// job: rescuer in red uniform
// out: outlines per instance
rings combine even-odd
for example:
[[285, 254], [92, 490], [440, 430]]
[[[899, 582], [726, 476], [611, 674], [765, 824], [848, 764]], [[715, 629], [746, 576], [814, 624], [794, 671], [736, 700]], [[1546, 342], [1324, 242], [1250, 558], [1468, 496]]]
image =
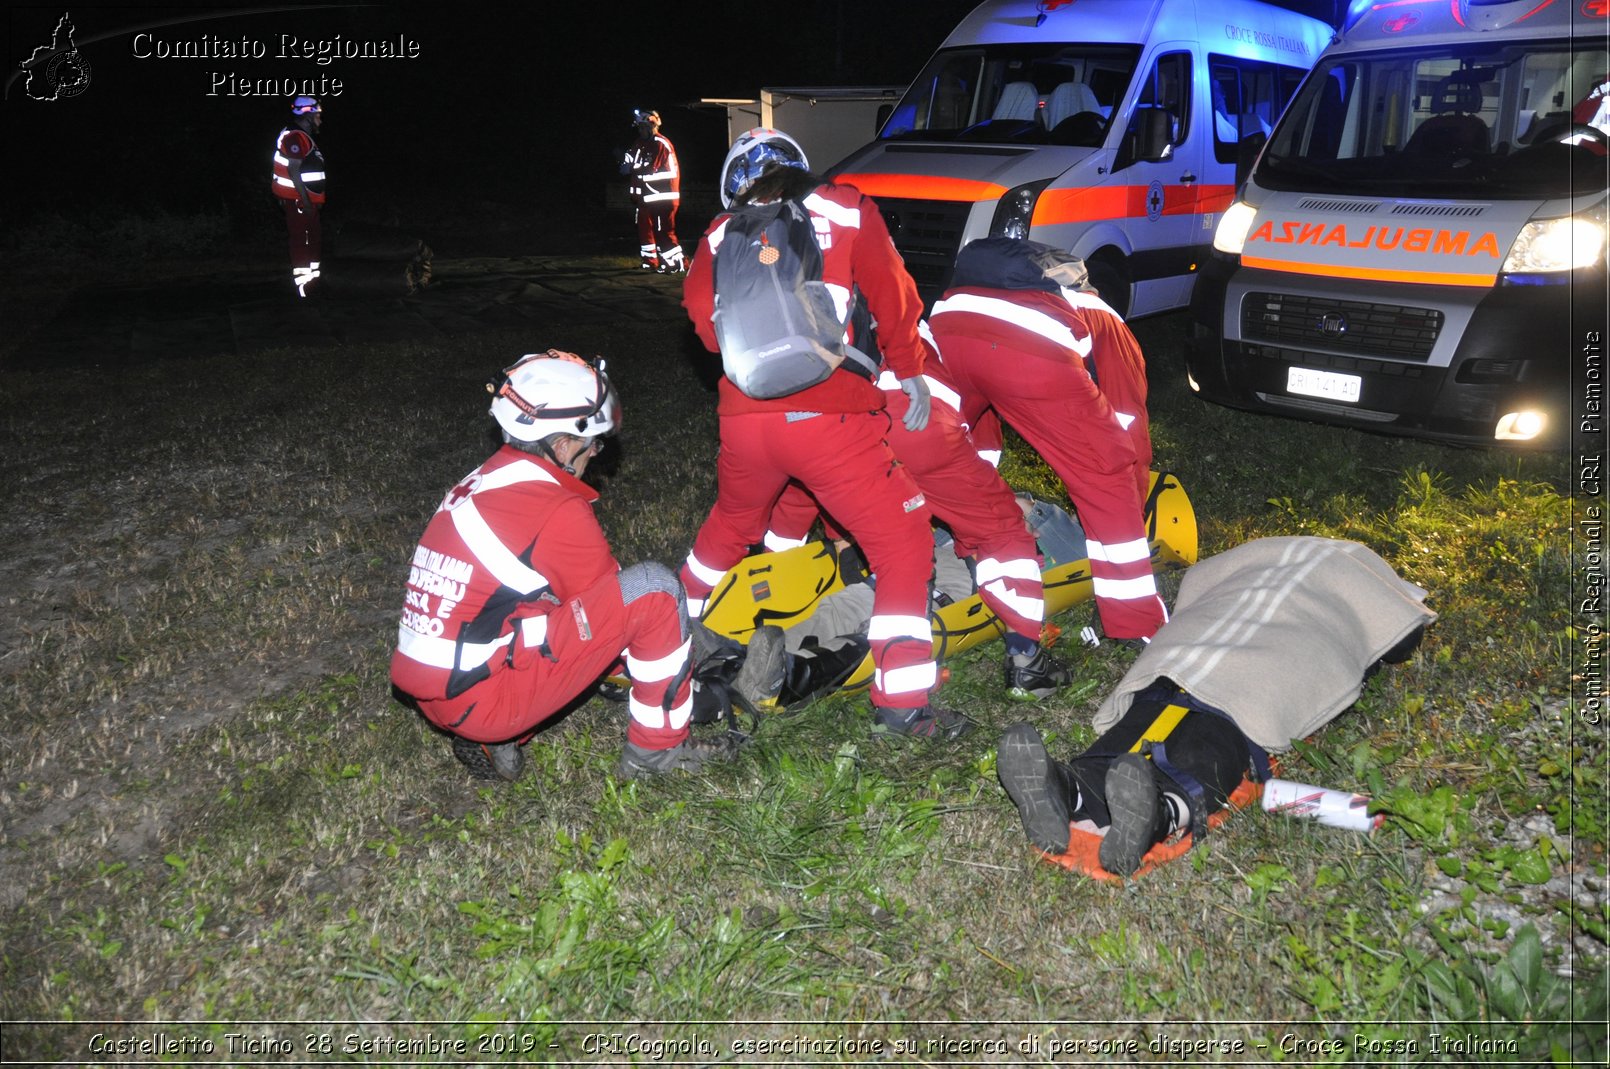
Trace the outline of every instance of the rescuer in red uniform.
[[[988, 408], [1014, 427], [1062, 479], [1088, 537], [1093, 592], [1104, 633], [1115, 641], [1148, 640], [1168, 618], [1152, 572], [1144, 515], [1151, 459], [1144, 360], [1137, 340], [1122, 319], [1090, 289], [1083, 262], [1049, 246], [1006, 238], [987, 238], [970, 243], [958, 258], [955, 283], [934, 306], [929, 323], [943, 361], [962, 396], [962, 418], [972, 428], [999, 426], [984, 417]], [[1036, 257], [1052, 270], [1031, 289], [976, 284], [994, 274], [980, 267], [1020, 254]], [[978, 430], [980, 448], [990, 448], [989, 430]]]
[[[890, 423], [881, 389], [849, 368], [848, 361], [820, 383], [772, 401], [749, 398], [724, 376], [719, 384], [720, 447], [717, 501], [699, 532], [681, 572], [691, 616], [701, 616], [707, 596], [721, 577], [764, 537], [772, 511], [790, 478], [799, 481], [856, 541], [878, 579], [869, 636], [876, 671], [871, 686], [875, 734], [953, 739], [973, 726], [965, 717], [929, 703], [937, 675], [927, 610], [932, 564], [929, 509], [916, 482], [885, 441]], [[803, 149], [784, 133], [762, 127], [739, 136], [724, 162], [720, 190], [724, 206], [798, 198], [808, 212], [823, 256], [823, 279], [846, 325], [857, 288], [878, 325], [878, 341], [888, 365], [910, 402], [904, 425], [915, 430], [927, 424], [931, 400], [922, 373], [927, 353], [916, 331], [922, 305], [875, 204], [853, 187], [823, 181], [810, 173]], [[685, 283], [683, 303], [701, 340], [712, 351], [720, 351], [712, 320], [715, 303], [713, 263], [728, 216], [718, 216], [701, 241]]]
[[321, 239], [320, 213], [326, 200], [326, 179], [324, 158], [313, 137], [322, 124], [322, 107], [312, 96], [296, 96], [292, 102], [292, 119], [277, 138], [272, 167], [272, 191], [282, 206], [288, 226], [292, 279], [299, 296], [305, 297], [315, 292], [320, 275]]
[[630, 193], [634, 205], [640, 242], [640, 266], [645, 269], [655, 269], [662, 273], [681, 272], [686, 269], [683, 251], [676, 234], [675, 225], [680, 198], [680, 172], [678, 158], [672, 142], [660, 132], [661, 119], [657, 111], [639, 109], [632, 113], [638, 139], [626, 156], [620, 170], [631, 177]]
[[573, 354], [550, 350], [524, 357], [493, 380], [490, 412], [502, 429], [504, 446], [449, 491], [428, 525], [413, 557], [391, 670], [392, 683], [434, 724], [453, 735], [453, 752], [479, 778], [517, 779], [526, 761], [522, 748], [540, 724], [595, 684], [624, 654], [631, 683], [626, 743], [617, 769], [626, 777], [697, 768], [731, 751], [729, 740], [692, 738], [688, 623], [682, 591], [671, 569], [652, 561], [620, 569], [590, 507], [598, 495], [579, 478], [621, 419], [618, 400], [603, 370]]
[[[936, 518], [946, 525], [954, 539], [956, 555], [973, 558], [978, 592], [1006, 629], [1005, 685], [1012, 697], [1029, 700], [1047, 697], [1073, 680], [1069, 669], [1041, 646], [1045, 612], [1041, 559], [1017, 498], [992, 464], [981, 456], [960, 416], [961, 400], [950, 375], [929, 347], [923, 373], [931, 399], [930, 418], [922, 431], [909, 431], [903, 421], [909, 402], [893, 372], [883, 371], [878, 381], [892, 420], [888, 440], [896, 457], [910, 470]], [[795, 484], [791, 484], [773, 515], [764, 544], [774, 549], [802, 544], [816, 516], [816, 504]], [[919, 334], [927, 334], [926, 324], [919, 324]]]

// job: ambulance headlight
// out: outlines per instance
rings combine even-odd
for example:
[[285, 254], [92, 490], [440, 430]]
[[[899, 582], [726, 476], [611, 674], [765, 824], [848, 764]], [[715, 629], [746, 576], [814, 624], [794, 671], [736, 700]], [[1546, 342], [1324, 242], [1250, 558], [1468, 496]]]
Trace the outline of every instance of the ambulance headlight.
[[1025, 184], [1011, 189], [1002, 197], [996, 209], [989, 232], [991, 237], [1005, 237], [1022, 240], [1029, 237], [1034, 212], [1040, 193], [1051, 180], [1047, 180]]
[[1216, 251], [1233, 256], [1238, 256], [1242, 253], [1247, 235], [1256, 216], [1258, 210], [1243, 201], [1236, 201], [1223, 213], [1214, 234], [1213, 245]]
[[1542, 435], [1548, 424], [1546, 413], [1535, 410], [1523, 410], [1504, 414], [1497, 422], [1494, 436], [1497, 441], [1532, 441]]
[[1505, 274], [1530, 274], [1562, 272], [1594, 266], [1603, 260], [1605, 254], [1606, 230], [1602, 222], [1575, 216], [1530, 222], [1524, 227], [1513, 244], [1501, 268]]

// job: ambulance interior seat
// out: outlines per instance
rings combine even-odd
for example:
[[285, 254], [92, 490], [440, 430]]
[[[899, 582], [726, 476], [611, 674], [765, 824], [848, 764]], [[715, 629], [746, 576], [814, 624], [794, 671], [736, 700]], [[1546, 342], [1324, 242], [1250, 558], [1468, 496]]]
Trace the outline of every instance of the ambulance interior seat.
[[1058, 85], [1047, 99], [1044, 117], [1047, 128], [1054, 130], [1064, 121], [1081, 112], [1100, 114], [1100, 106], [1093, 90], [1081, 81], [1067, 81]]
[[1434, 95], [1431, 108], [1434, 114], [1415, 130], [1404, 148], [1405, 153], [1424, 156], [1453, 157], [1487, 154], [1491, 149], [1488, 125], [1476, 114], [1482, 107], [1482, 95], [1479, 83], [1455, 74], [1443, 79]]
[[1103, 143], [1107, 123], [1093, 90], [1083, 82], [1069, 81], [1058, 85], [1047, 100], [1044, 117], [1051, 141], [1056, 144], [1086, 147], [1098, 147]]
[[992, 120], [1026, 121], [1035, 119], [1040, 101], [1038, 90], [1031, 81], [1013, 81], [1005, 85], [991, 117]]

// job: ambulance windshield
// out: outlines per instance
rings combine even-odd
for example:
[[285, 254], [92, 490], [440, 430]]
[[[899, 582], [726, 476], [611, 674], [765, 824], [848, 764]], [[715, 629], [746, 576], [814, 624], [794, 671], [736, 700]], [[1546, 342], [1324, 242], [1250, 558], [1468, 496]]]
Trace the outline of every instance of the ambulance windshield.
[[1131, 82], [1139, 56], [1139, 47], [1063, 43], [972, 47], [941, 51], [921, 72], [884, 125], [880, 139], [1077, 145], [1095, 148], [1103, 143], [1110, 117]]
[[1525, 42], [1469, 47], [1340, 54], [1318, 64], [1277, 127], [1254, 176], [1260, 187], [1372, 195], [1533, 199], [1589, 194], [1606, 189], [1606, 155], [1610, 147], [1610, 55], [1602, 42]]

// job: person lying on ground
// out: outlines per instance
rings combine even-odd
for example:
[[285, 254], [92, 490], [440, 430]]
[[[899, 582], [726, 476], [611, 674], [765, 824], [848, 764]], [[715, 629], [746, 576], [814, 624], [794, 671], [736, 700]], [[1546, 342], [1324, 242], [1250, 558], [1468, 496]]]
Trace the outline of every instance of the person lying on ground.
[[[867, 632], [873, 613], [876, 580], [863, 566], [853, 546], [841, 540], [837, 545], [840, 570], [847, 585], [821, 599], [810, 615], [786, 628], [763, 624], [751, 637], [747, 647], [732, 643], [715, 651], [696, 666], [696, 720], [719, 719], [729, 698], [752, 716], [767, 716], [782, 709], [796, 710], [838, 688], [864, 660], [868, 651]], [[1076, 520], [1058, 506], [1023, 493], [1015, 497], [1047, 569], [1087, 558], [1084, 535]], [[934, 527], [934, 586], [931, 608], [939, 609], [980, 592], [974, 571], [945, 527]], [[1041, 693], [1024, 695], [1023, 701], [1053, 694], [1057, 685], [1049, 684]]]
[[1268, 754], [1283, 751], [1354, 704], [1366, 679], [1383, 663], [1401, 663], [1411, 655], [1436, 614], [1423, 606], [1426, 591], [1400, 578], [1386, 562], [1358, 542], [1307, 536], [1257, 539], [1202, 561], [1186, 572], [1172, 615], [1098, 710], [1092, 725], [1103, 734], [1088, 749], [1065, 762], [1051, 758], [1039, 732], [1026, 722], [1011, 726], [998, 741], [997, 773], [1033, 845], [1050, 856], [1066, 854], [1074, 830], [1100, 835], [1099, 862], [1105, 872], [1124, 877], [1136, 872], [1153, 846], [1191, 833], [1197, 843], [1243, 778], [1268, 779]]

